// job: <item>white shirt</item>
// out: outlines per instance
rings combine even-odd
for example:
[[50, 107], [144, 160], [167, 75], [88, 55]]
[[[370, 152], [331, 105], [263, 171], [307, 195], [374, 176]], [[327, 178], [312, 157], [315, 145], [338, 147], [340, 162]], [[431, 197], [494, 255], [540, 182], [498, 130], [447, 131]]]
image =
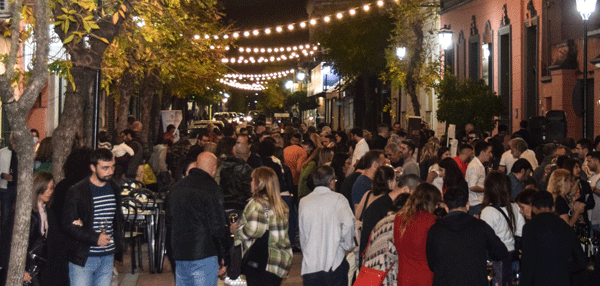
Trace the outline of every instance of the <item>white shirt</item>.
[[[509, 225], [506, 219], [496, 208], [490, 206], [483, 208], [480, 218], [483, 220], [493, 229], [495, 233], [501, 240], [505, 245], [510, 252], [515, 250], [514, 243], [515, 245], [514, 236], [522, 236], [522, 229], [525, 223], [524, 217], [520, 214], [519, 210], [519, 206], [515, 203], [511, 203], [512, 212], [516, 221], [516, 227], [514, 235], [510, 230]], [[504, 213], [508, 216], [508, 212], [506, 207], [500, 207]]]
[[436, 163], [429, 168], [429, 172], [435, 172], [439, 175], [433, 180], [432, 184], [437, 187], [440, 192], [442, 192], [443, 188], [443, 180], [440, 176], [439, 173], [439, 164]]
[[[0, 149], [0, 174], [6, 174], [10, 173], [10, 168], [12, 152], [8, 147], [3, 147], [5, 148]], [[0, 177], [0, 189], [6, 189], [8, 181]], [[18, 178], [13, 178], [14, 181]]]
[[303, 251], [303, 259], [301, 273], [302, 275], [322, 271], [336, 270], [345, 258], [345, 253], [354, 247], [354, 237], [355, 235], [354, 224], [355, 219], [347, 200], [342, 194], [334, 192], [328, 188], [320, 186], [315, 188], [313, 192], [300, 200], [299, 207], [299, 218], [300, 244]]
[[[594, 193], [593, 196], [594, 196], [594, 200], [596, 203], [594, 208], [590, 210], [588, 214], [592, 225], [596, 225], [600, 224], [600, 196], [599, 196]], [[590, 177], [590, 185], [592, 189], [600, 187], [599, 182], [600, 184], [600, 174], [596, 174]]]
[[[519, 158], [514, 158], [510, 150], [509, 150], [505, 152], [504, 152], [501, 158], [500, 162], [500, 166], [502, 166], [506, 167], [506, 174], [510, 173], [513, 165], [518, 159]], [[522, 158], [528, 160], [532, 167], [532, 170], [534, 170], [539, 166], [537, 160], [533, 151], [528, 149], [529, 150], [527, 150], [521, 154], [520, 158]]]
[[469, 203], [472, 207], [478, 205], [482, 203], [483, 196], [483, 192], [474, 192], [470, 190], [473, 186], [478, 186], [482, 188], [484, 187], [484, 182], [486, 175], [485, 168], [481, 162], [478, 157], [474, 157], [472, 161], [469, 164], [465, 175], [465, 179], [467, 182], [469, 189]]
[[352, 157], [351, 164], [353, 166], [355, 165], [357, 161], [361, 159], [366, 153], [370, 151], [369, 147], [365, 139], [363, 137], [355, 146]]

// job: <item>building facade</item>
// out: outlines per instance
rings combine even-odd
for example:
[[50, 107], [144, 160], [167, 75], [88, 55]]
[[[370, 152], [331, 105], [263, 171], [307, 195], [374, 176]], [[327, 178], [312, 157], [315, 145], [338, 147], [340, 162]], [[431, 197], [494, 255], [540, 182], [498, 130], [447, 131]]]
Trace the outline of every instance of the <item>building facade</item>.
[[583, 21], [577, 10], [575, 1], [557, 0], [510, 0], [500, 1], [478, 0], [444, 0], [442, 4], [440, 25], [450, 25], [454, 35], [452, 47], [445, 51], [445, 65], [460, 78], [484, 79], [497, 94], [503, 98], [507, 112], [500, 118], [501, 122], [509, 125], [513, 132], [518, 130], [520, 121], [539, 116], [545, 116], [547, 112], [553, 110], [564, 111], [567, 123], [567, 136], [577, 139], [583, 137], [582, 108], [583, 65], [586, 64], [588, 69], [587, 80], [588, 95], [587, 100], [588, 138], [600, 134], [600, 124], [594, 124], [600, 121], [600, 76], [597, 64], [600, 51], [600, 6], [588, 21], [588, 62], [583, 64]]

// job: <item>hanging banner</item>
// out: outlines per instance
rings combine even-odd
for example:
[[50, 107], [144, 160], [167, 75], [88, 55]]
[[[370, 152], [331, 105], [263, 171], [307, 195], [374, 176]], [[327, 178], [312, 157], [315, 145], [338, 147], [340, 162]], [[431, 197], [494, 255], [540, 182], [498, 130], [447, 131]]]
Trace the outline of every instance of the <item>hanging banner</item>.
[[168, 125], [169, 125], [173, 124], [176, 128], [174, 135], [175, 137], [175, 141], [176, 143], [179, 139], [179, 128], [178, 128], [180, 124], [183, 119], [183, 115], [181, 110], [162, 110], [161, 113], [163, 130], [167, 131], [166, 130]]

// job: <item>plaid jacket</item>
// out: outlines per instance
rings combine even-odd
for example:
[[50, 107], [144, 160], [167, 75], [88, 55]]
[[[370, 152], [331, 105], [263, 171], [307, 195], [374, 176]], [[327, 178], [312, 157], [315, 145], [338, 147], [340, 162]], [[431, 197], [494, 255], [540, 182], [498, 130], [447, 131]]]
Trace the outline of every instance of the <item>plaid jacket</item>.
[[243, 213], [238, 227], [235, 232], [235, 245], [242, 244], [243, 256], [257, 238], [261, 238], [268, 229], [270, 231], [268, 240], [269, 246], [269, 258], [266, 270], [276, 275], [281, 278], [285, 278], [291, 266], [293, 254], [288, 235], [288, 213], [287, 208], [284, 218], [280, 218], [275, 215], [266, 198], [260, 199], [252, 198], [246, 206]]

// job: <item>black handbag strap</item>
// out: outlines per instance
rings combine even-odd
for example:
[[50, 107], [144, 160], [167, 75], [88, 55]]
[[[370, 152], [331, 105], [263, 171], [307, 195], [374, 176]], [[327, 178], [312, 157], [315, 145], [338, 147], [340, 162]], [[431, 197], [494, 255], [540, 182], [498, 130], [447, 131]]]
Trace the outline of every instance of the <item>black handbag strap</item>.
[[513, 235], [514, 237], [514, 235], [510, 221], [509, 217], [506, 214], [500, 207], [496, 206], [491, 206], [494, 208], [502, 214], [507, 222], [509, 227], [509, 229]]

